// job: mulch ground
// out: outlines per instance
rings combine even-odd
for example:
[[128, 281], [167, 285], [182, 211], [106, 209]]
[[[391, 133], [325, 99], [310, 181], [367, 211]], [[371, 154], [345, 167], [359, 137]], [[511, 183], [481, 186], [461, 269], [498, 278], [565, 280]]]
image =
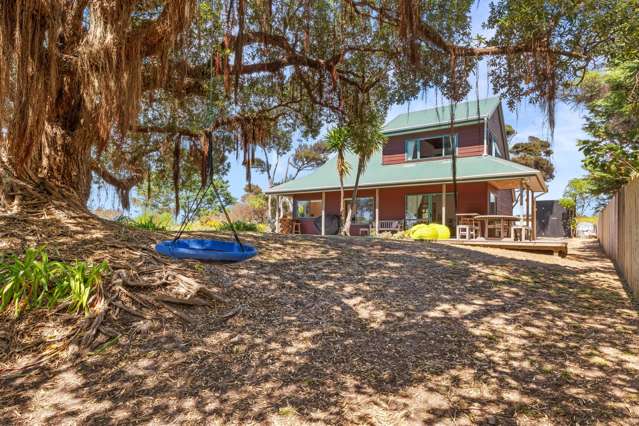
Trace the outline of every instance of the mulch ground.
[[[20, 339], [39, 313], [33, 312], [16, 322], [2, 321], [14, 331], [13, 350], [0, 361], [0, 423], [165, 423], [249, 424], [352, 423], [375, 424], [637, 424], [639, 420], [639, 316], [610, 262], [602, 256], [595, 241], [573, 242], [567, 259], [493, 249], [462, 248], [441, 244], [352, 238], [254, 235], [244, 237], [259, 248], [259, 256], [243, 264], [203, 265], [193, 263], [143, 266], [131, 258], [131, 269], [162, 268], [167, 287], [174, 284], [166, 268], [182, 268], [188, 276], [230, 302], [178, 308], [194, 320], [190, 325], [169, 312], [141, 319], [118, 309], [106, 325], [119, 336], [79, 359], [56, 359], [16, 374], [30, 355]], [[158, 234], [112, 229], [109, 235], [131, 242], [129, 248], [113, 246], [100, 250], [103, 234], [85, 235], [85, 258], [133, 256], [137, 246], [150, 252]], [[65, 227], [69, 241], [59, 236], [52, 245], [63, 252], [73, 239], [76, 252], [84, 245]], [[45, 342], [52, 327], [35, 328]], [[38, 241], [39, 236], [22, 236], [19, 241]], [[235, 315], [224, 317], [228, 309], [236, 309]], [[10, 235], [2, 243], [12, 245]]]

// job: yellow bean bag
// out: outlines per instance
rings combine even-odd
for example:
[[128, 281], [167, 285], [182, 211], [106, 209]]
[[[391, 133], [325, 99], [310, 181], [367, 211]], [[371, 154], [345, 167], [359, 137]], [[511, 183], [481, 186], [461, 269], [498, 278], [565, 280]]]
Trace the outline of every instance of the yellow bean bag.
[[450, 231], [448, 227], [444, 225], [438, 224], [419, 224], [410, 228], [406, 233], [408, 237], [414, 240], [427, 240], [450, 239]]

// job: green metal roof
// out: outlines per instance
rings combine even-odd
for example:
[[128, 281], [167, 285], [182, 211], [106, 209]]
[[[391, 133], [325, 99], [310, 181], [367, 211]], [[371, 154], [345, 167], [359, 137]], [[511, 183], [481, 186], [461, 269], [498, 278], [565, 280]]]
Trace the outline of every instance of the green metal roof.
[[[381, 151], [378, 151], [370, 160], [366, 169], [360, 178], [360, 188], [368, 188], [400, 186], [414, 184], [452, 183], [451, 158], [438, 160], [433, 159], [388, 165], [382, 165]], [[547, 189], [539, 171], [507, 160], [490, 156], [476, 156], [457, 158], [457, 177], [459, 182], [468, 181], [481, 181], [520, 178], [526, 178], [535, 191], [546, 193]], [[273, 194], [290, 194], [308, 192], [329, 191], [339, 189], [339, 181], [336, 171], [336, 158], [332, 157], [323, 165], [307, 175], [274, 187], [265, 192]], [[351, 188], [354, 186], [357, 157], [348, 151], [346, 158], [351, 166], [351, 173], [344, 178], [344, 188]]]
[[[383, 133], [387, 135], [391, 135], [436, 127], [444, 127], [450, 124], [450, 105], [444, 105], [433, 108], [403, 113], [397, 116], [389, 122], [383, 128]], [[491, 97], [489, 98], [458, 103], [455, 108], [455, 122], [458, 123], [476, 120], [490, 116], [500, 105], [500, 97]], [[477, 105], [479, 101], [479, 118], [477, 114]]]

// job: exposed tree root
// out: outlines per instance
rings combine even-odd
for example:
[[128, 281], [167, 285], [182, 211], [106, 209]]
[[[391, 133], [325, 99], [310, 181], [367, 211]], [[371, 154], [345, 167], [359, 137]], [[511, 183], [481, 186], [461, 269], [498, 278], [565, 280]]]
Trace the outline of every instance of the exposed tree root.
[[[77, 355], [118, 336], [129, 333], [136, 320], [153, 321], [159, 319], [164, 323], [185, 324], [192, 326], [198, 323], [198, 316], [211, 319], [211, 314], [223, 322], [237, 315], [242, 309], [222, 294], [227, 284], [210, 281], [212, 276], [223, 276], [223, 272], [208, 273], [217, 266], [206, 265], [207, 275], [193, 262], [179, 262], [157, 255], [154, 250], [155, 243], [167, 238], [167, 234], [131, 229], [119, 224], [101, 219], [78, 207], [76, 203], [64, 203], [64, 194], [56, 194], [21, 183], [13, 183], [14, 188], [20, 186], [22, 197], [7, 210], [0, 210], [0, 252], [20, 252], [28, 247], [45, 245], [52, 259], [69, 262], [84, 260], [95, 263], [108, 261], [111, 273], [104, 279], [101, 290], [94, 295], [89, 316], [67, 314], [68, 304], [62, 304], [53, 309], [27, 312], [15, 321], [17, 332], [12, 332], [4, 325], [0, 327], [0, 371], [4, 360], [22, 358], [26, 353], [47, 355], [42, 362], [49, 361], [51, 354]], [[0, 324], [12, 324], [11, 313], [0, 313]]]

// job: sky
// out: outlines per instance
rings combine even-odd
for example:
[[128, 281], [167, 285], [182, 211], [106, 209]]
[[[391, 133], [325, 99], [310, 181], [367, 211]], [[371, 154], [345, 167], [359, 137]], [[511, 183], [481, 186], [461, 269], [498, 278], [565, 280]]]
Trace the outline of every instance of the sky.
[[[588, 137], [582, 129], [584, 122], [581, 112], [572, 109], [570, 105], [558, 101], [556, 108], [556, 126], [552, 143], [554, 154], [552, 159], [556, 169], [556, 177], [548, 184], [549, 192], [538, 199], [561, 199], [565, 186], [571, 178], [584, 176], [585, 172], [581, 166], [582, 155], [576, 147], [577, 140]], [[518, 106], [518, 111], [511, 111], [503, 104], [505, 123], [514, 127], [517, 133], [512, 142], [514, 143], [526, 140], [528, 136], [535, 136], [545, 139], [550, 139], [550, 134], [543, 111], [537, 106], [525, 102]], [[231, 154], [229, 158], [231, 165], [230, 173], [226, 177], [229, 181], [232, 194], [239, 199], [243, 193], [243, 189], [246, 183], [245, 172], [240, 160], [236, 160], [235, 155]], [[472, 33], [489, 38], [492, 34], [481, 26], [488, 16], [488, 1], [480, 1], [472, 8]], [[416, 99], [407, 104], [395, 105], [388, 111], [386, 122], [397, 115], [408, 111], [414, 111], [435, 106], [435, 94], [428, 94], [426, 103], [423, 99]], [[93, 191], [91, 205], [106, 208], [119, 208], [115, 192], [108, 191]], [[495, 95], [487, 83], [487, 67], [485, 62], [480, 65], [479, 94], [481, 98]], [[265, 176], [253, 171], [252, 182], [264, 188], [268, 187]], [[303, 142], [297, 133], [293, 135], [294, 145]], [[469, 96], [469, 100], [474, 100], [476, 95], [474, 89]], [[331, 127], [332, 123], [325, 123], [324, 129]], [[475, 85], [475, 79], [473, 75], [471, 84]], [[285, 167], [280, 167], [281, 172]], [[134, 216], [137, 212], [131, 212]]]

